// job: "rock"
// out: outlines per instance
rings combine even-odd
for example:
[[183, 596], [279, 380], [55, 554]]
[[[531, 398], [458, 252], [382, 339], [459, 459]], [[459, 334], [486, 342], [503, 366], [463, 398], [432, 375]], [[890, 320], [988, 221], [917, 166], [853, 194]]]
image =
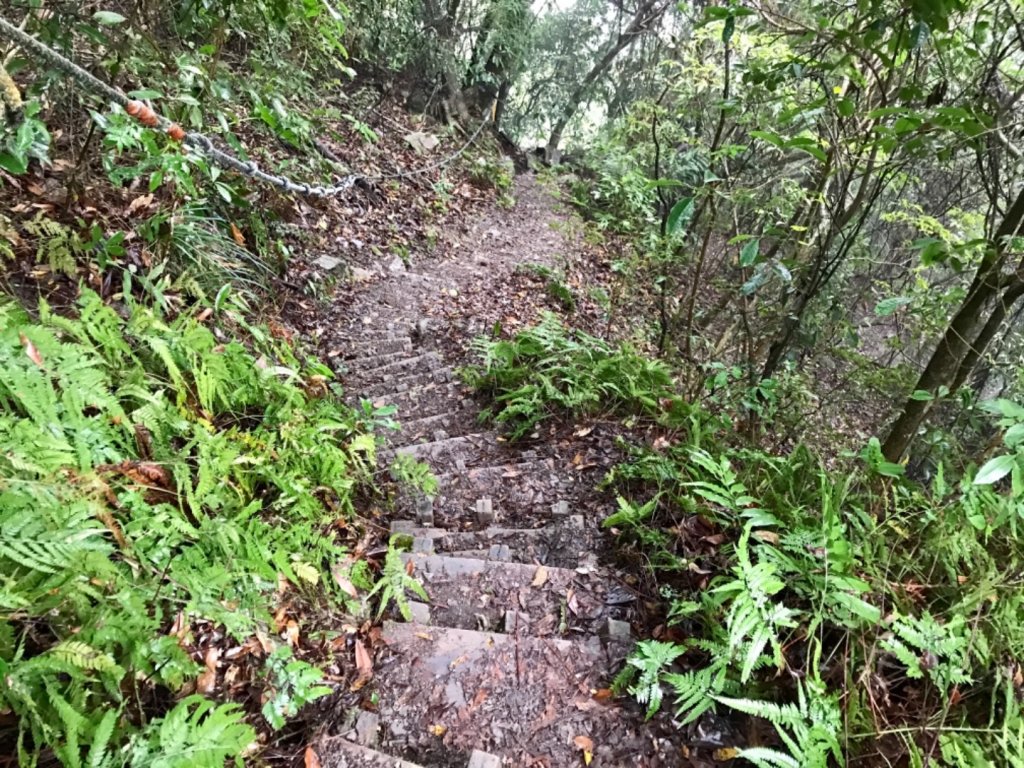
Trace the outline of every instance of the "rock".
[[367, 282], [373, 279], [374, 273], [363, 268], [355, 267], [350, 270], [350, 275], [352, 282], [358, 283]]
[[332, 271], [344, 263], [341, 259], [328, 255], [322, 255], [313, 261], [313, 265], [325, 271]]
[[558, 520], [563, 520], [569, 516], [569, 505], [567, 501], [562, 500], [551, 506], [552, 517]]
[[481, 498], [476, 503], [476, 514], [478, 523], [482, 525], [489, 525], [495, 522], [495, 518], [493, 510], [492, 500], [488, 498]]
[[413, 623], [425, 625], [431, 624], [430, 607], [425, 603], [417, 601], [411, 601], [408, 603], [412, 616]]
[[403, 272], [407, 269], [405, 263], [400, 256], [395, 256], [388, 265], [388, 271], [395, 273]]
[[437, 136], [429, 133], [417, 131], [408, 134], [403, 138], [417, 153], [422, 154], [432, 151], [441, 143]]
[[487, 559], [505, 562], [510, 562], [511, 558], [510, 547], [506, 544], [494, 544], [490, 546]]
[[361, 711], [355, 725], [355, 742], [366, 747], [371, 747], [376, 746], [378, 739], [378, 731], [380, 723], [380, 719], [378, 715], [374, 713], [366, 711]]
[[416, 537], [413, 541], [412, 552], [415, 554], [423, 554], [430, 555], [434, 554], [434, 550], [433, 539], [426, 537]]
[[424, 527], [433, 527], [434, 523], [433, 498], [426, 496], [420, 496], [416, 502], [416, 519], [418, 524]]
[[467, 768], [501, 768], [501, 762], [500, 758], [494, 755], [477, 750], [472, 751]]

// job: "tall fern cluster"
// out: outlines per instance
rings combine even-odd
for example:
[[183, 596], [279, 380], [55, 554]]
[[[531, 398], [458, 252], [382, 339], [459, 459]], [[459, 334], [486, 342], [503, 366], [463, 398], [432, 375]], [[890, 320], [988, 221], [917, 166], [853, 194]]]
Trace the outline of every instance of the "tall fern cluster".
[[266, 343], [256, 355], [237, 341], [222, 342], [199, 321], [183, 316], [171, 322], [140, 306], [131, 306], [121, 315], [86, 292], [74, 318], [58, 316], [43, 302], [36, 320], [14, 304], [0, 304], [0, 723], [17, 721], [16, 733], [0, 724], [0, 745], [18, 750], [20, 764], [31, 765], [47, 750], [64, 765], [220, 766], [249, 749], [255, 733], [237, 707], [181, 694], [202, 669], [183, 638], [193, 620], [211, 622], [241, 642], [274, 626], [275, 594], [285, 579], [297, 593], [344, 600], [334, 579], [323, 577], [342, 552], [328, 532], [331, 523], [352, 513], [353, 493], [376, 464], [372, 423], [321, 392], [324, 369], [303, 367], [288, 350]]
[[626, 347], [617, 348], [584, 333], [567, 329], [554, 314], [548, 313], [539, 325], [524, 331], [509, 340], [479, 339], [473, 343], [482, 362], [463, 371], [466, 383], [494, 399], [494, 405], [483, 413], [483, 418], [491, 418], [510, 427], [510, 437], [515, 440], [529, 433], [540, 423], [556, 414], [582, 415], [602, 412], [652, 415], [660, 413], [666, 401], [678, 405], [668, 368], [659, 362], [648, 359]]

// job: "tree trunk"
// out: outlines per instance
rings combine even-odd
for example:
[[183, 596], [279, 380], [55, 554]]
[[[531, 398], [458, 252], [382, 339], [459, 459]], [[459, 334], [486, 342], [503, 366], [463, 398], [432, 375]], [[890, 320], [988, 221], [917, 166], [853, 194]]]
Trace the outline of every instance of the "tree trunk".
[[659, 4], [654, 0], [644, 0], [625, 30], [619, 34], [614, 43], [594, 65], [570, 96], [554, 125], [545, 152], [546, 160], [552, 164], [557, 164], [560, 158], [559, 146], [564, 131], [592, 87], [611, 65], [619, 54], [647, 29], [650, 24], [659, 18], [667, 8], [667, 4]]
[[[1003, 322], [1008, 306], [1006, 302], [999, 302], [983, 327], [975, 333], [986, 309], [999, 298], [1004, 287], [1001, 274], [1005, 259], [1006, 240], [1020, 233], [1024, 220], [1024, 186], [1006, 214], [991, 242], [964, 301], [952, 319], [915, 386], [914, 391], [923, 390], [934, 396], [929, 400], [908, 399], [891, 429], [882, 449], [887, 461], [897, 462], [902, 458], [929, 412], [941, 387], [947, 387], [952, 392], [964, 382], [985, 349], [977, 344], [988, 345]], [[1017, 298], [1017, 281], [1007, 289], [1004, 299]]]

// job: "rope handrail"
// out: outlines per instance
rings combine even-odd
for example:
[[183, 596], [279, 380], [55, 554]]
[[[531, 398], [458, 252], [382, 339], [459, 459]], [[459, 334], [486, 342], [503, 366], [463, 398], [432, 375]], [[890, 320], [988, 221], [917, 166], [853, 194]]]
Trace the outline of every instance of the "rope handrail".
[[139, 102], [133, 100], [121, 90], [104, 82], [80, 66], [0, 16], [0, 38], [4, 38], [63, 72], [83, 86], [119, 105], [130, 115], [147, 117], [143, 124], [162, 130], [189, 147], [204, 155], [222, 168], [228, 169], [291, 193], [327, 198], [339, 195], [347, 191], [358, 181], [378, 181], [403, 178], [433, 171], [448, 165], [464, 153], [476, 140], [484, 128], [490, 121], [493, 110], [489, 110], [476, 130], [461, 147], [441, 161], [422, 168], [391, 174], [371, 175], [349, 174], [336, 183], [326, 186], [297, 182], [283, 176], [264, 171], [254, 161], [244, 161], [217, 148], [209, 137], [199, 132], [187, 131]]

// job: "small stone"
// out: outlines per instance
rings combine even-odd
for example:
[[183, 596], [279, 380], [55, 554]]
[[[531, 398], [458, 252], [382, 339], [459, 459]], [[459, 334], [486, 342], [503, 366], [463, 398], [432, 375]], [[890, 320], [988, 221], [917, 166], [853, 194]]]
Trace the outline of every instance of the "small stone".
[[501, 768], [501, 761], [499, 757], [479, 750], [472, 750], [467, 768]]
[[438, 442], [446, 440], [448, 436], [446, 431], [442, 429], [438, 429], [433, 432], [433, 439]]
[[466, 471], [466, 464], [465, 459], [459, 458], [455, 460], [455, 466], [457, 471], [462, 472]]
[[429, 537], [424, 536], [422, 537], [415, 537], [413, 540], [412, 552], [415, 554], [434, 555], [434, 550], [433, 539]]
[[357, 267], [353, 267], [350, 272], [351, 281], [357, 283], [367, 282], [373, 279], [374, 273], [363, 268]]
[[428, 626], [431, 622], [429, 605], [425, 603], [417, 601], [410, 601], [408, 603], [411, 613], [412, 622]]
[[358, 717], [355, 726], [355, 742], [366, 747], [371, 747], [376, 746], [378, 739], [378, 732], [380, 723], [380, 719], [378, 715], [374, 713], [366, 711], [361, 711]]
[[413, 521], [405, 520], [393, 520], [390, 525], [390, 533], [395, 534], [410, 534], [417, 527]]
[[630, 624], [628, 622], [609, 618], [601, 629], [601, 636], [611, 642], [621, 643], [622, 642], [630, 642], [632, 637]]
[[313, 265], [328, 272], [333, 270], [343, 263], [341, 259], [328, 255], [322, 255], [313, 261]]
[[525, 628], [529, 623], [527, 615], [513, 609], [509, 609], [505, 611], [504, 620], [504, 633], [509, 634], [514, 632], [519, 628]]
[[489, 547], [488, 559], [503, 562], [511, 562], [511, 556], [508, 544], [494, 544]]
[[569, 514], [569, 506], [568, 502], [564, 500], [560, 500], [556, 504], [552, 505], [551, 510], [552, 516], [557, 519], [565, 519]]
[[433, 498], [428, 496], [422, 496], [417, 499], [416, 506], [416, 517], [417, 521], [421, 526], [428, 527], [433, 527], [434, 521]]
[[445, 686], [445, 699], [448, 706], [459, 708], [466, 706], [467, 702], [461, 684], [456, 680], [450, 680]]
[[574, 528], [583, 529], [585, 524], [583, 515], [571, 515], [568, 519], [568, 526]]
[[388, 265], [388, 270], [393, 273], [398, 273], [406, 270], [406, 266], [401, 257], [395, 256]]
[[476, 503], [476, 513], [478, 523], [482, 525], [489, 525], [493, 523], [495, 519], [492, 502], [491, 498], [481, 498]]

